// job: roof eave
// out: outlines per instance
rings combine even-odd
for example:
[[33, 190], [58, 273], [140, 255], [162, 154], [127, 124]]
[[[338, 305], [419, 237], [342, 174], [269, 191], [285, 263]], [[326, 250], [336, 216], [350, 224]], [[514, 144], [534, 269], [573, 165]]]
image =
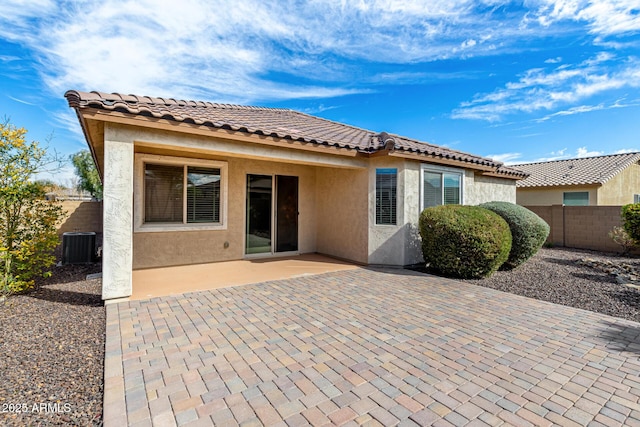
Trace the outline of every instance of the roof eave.
[[353, 157], [367, 154], [356, 148], [337, 144], [301, 140], [274, 136], [261, 133], [230, 129], [205, 125], [201, 125], [159, 118], [144, 116], [117, 111], [107, 110], [90, 107], [74, 107], [84, 118], [110, 123], [148, 128], [152, 129], [193, 134], [210, 137], [217, 137], [230, 140], [263, 144], [273, 146], [326, 153], [334, 155]]
[[488, 162], [485, 163], [480, 160], [476, 162], [455, 158], [456, 157], [439, 156], [435, 154], [423, 153], [414, 151], [396, 150], [391, 150], [387, 156], [394, 157], [406, 158], [423, 162], [428, 161], [428, 162], [451, 166], [456, 166], [481, 172], [484, 175], [494, 174], [492, 176], [509, 179], [521, 179], [525, 177], [516, 177], [497, 172], [498, 168], [502, 166], [502, 164], [492, 164]]

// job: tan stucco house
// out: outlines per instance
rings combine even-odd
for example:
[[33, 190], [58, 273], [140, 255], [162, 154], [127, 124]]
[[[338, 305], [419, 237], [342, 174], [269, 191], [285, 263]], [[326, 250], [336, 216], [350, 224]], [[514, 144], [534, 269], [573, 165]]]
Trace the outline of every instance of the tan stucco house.
[[132, 295], [132, 270], [165, 266], [199, 264], [247, 258], [309, 253], [319, 253], [364, 264], [407, 265], [422, 260], [416, 222], [423, 207], [449, 203], [476, 204], [493, 200], [516, 202], [515, 183], [527, 175], [493, 160], [381, 132], [373, 132], [286, 109], [263, 108], [94, 92], [69, 91], [64, 95], [75, 110], [104, 183], [103, 299], [112, 299]]
[[517, 203], [524, 206], [544, 206], [557, 205], [580, 206], [618, 206], [626, 204], [640, 202], [640, 152], [580, 158], [516, 165], [511, 166], [530, 174], [527, 178], [517, 182]]

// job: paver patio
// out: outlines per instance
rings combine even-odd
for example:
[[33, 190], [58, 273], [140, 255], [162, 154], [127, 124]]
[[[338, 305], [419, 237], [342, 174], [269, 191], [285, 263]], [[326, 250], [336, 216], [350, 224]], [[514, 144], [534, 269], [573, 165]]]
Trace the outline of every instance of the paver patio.
[[105, 374], [105, 426], [182, 425], [444, 425], [640, 425], [640, 324], [467, 284], [403, 270], [376, 270], [360, 268], [312, 276], [108, 305]]

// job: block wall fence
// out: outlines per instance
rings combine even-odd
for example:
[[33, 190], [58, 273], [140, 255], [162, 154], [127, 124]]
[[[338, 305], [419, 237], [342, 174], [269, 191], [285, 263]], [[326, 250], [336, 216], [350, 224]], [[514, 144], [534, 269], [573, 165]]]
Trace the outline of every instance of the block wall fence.
[[621, 247], [613, 242], [608, 233], [616, 226], [622, 226], [621, 211], [622, 206], [572, 206], [555, 205], [551, 206], [525, 206], [550, 224], [551, 230], [547, 242], [556, 246], [612, 252], [621, 252]]
[[101, 235], [103, 228], [103, 219], [102, 202], [92, 201], [61, 201], [63, 209], [67, 212], [58, 229], [59, 236], [66, 232], [95, 232]]

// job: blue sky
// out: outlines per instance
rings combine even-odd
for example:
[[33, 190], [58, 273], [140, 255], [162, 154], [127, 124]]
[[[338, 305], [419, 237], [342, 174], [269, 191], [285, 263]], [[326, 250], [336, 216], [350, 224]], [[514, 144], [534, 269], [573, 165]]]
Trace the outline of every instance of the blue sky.
[[[99, 1], [3, 0], [0, 4], [0, 115], [29, 130], [29, 137], [47, 144], [65, 157], [86, 147], [79, 125], [62, 94], [69, 89], [102, 91], [289, 108], [376, 131], [385, 131], [504, 161], [509, 164], [640, 150], [640, 0], [538, 0], [519, 2], [492, 0], [341, 0], [280, 1], [258, 0], [103, 0]], [[55, 176], [62, 184], [73, 175], [69, 168]]]

